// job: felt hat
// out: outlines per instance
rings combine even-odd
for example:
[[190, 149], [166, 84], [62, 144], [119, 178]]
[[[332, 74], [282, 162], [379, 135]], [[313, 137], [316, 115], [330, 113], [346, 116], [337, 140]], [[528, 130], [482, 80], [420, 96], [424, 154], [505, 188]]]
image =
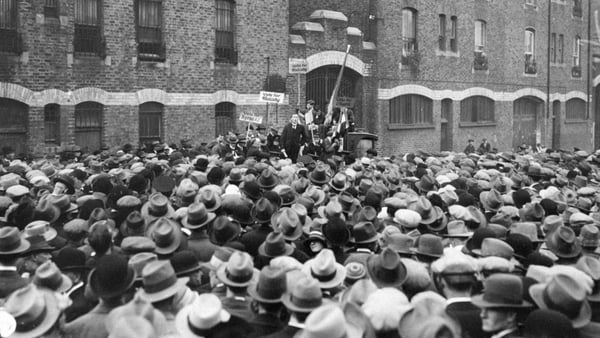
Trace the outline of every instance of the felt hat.
[[437, 184], [436, 180], [432, 177], [428, 175], [423, 175], [420, 179], [419, 181], [415, 182], [415, 186], [421, 191], [423, 192], [427, 192], [435, 190], [437, 190]]
[[[124, 335], [121, 337], [136, 337], [140, 338], [147, 337], [154, 337], [167, 329], [167, 321], [163, 314], [158, 310], [154, 309], [151, 303], [144, 299], [137, 293], [132, 300], [121, 306], [117, 307], [110, 311], [104, 322], [108, 332], [114, 334], [110, 336], [112, 338], [115, 333], [119, 331], [125, 331], [126, 334], [130, 329], [129, 334]], [[125, 326], [125, 322], [134, 320], [144, 320], [152, 331], [152, 335], [145, 336], [146, 329], [135, 324], [130, 327]]]
[[248, 294], [255, 300], [262, 303], [280, 303], [283, 295], [286, 291], [286, 276], [283, 270], [269, 266], [265, 266], [260, 272], [257, 282], [250, 285], [247, 290]]
[[367, 270], [371, 279], [372, 279], [374, 283], [380, 287], [397, 287], [403, 284], [408, 277], [407, 270], [398, 253], [389, 248], [385, 248], [378, 254], [369, 256], [367, 260]]
[[311, 199], [314, 203], [314, 207], [318, 207], [322, 205], [325, 202], [326, 196], [325, 192], [321, 189], [315, 186], [309, 186], [306, 190], [302, 195], [303, 197], [307, 197]]
[[581, 246], [576, 237], [575, 233], [571, 228], [564, 226], [559, 226], [557, 229], [546, 237], [546, 245], [550, 251], [560, 258], [573, 258], [579, 256], [581, 252]]
[[216, 274], [220, 281], [229, 286], [236, 287], [246, 287], [254, 282], [256, 282], [259, 274], [258, 270], [254, 268], [252, 257], [248, 254], [243, 252], [239, 252], [235, 251], [230, 257], [226, 264], [224, 264], [218, 269]]
[[597, 247], [600, 243], [600, 232], [597, 226], [590, 224], [586, 224], [581, 228], [579, 238], [578, 238], [583, 248], [584, 247]]
[[423, 234], [417, 239], [416, 248], [413, 249], [416, 254], [432, 258], [440, 258], [443, 254], [443, 246], [441, 237], [431, 234]]
[[258, 249], [258, 253], [263, 256], [269, 257], [288, 256], [293, 253], [294, 249], [291, 245], [285, 242], [285, 238], [283, 236], [280, 232], [270, 232], [267, 236], [264, 242], [260, 245]]
[[194, 203], [188, 206], [186, 214], [181, 221], [181, 223], [184, 227], [192, 230], [197, 229], [204, 227], [214, 220], [216, 216], [213, 212], [209, 212], [206, 208], [203, 203]]
[[37, 268], [33, 277], [33, 283], [40, 287], [46, 288], [60, 293], [66, 292], [68, 290], [72, 287], [72, 282], [70, 278], [63, 274], [56, 264], [51, 261], [46, 261]]
[[516, 309], [530, 307], [532, 305], [523, 300], [523, 287], [521, 279], [517, 276], [503, 273], [496, 273], [484, 280], [484, 289], [483, 294], [477, 295], [472, 297], [472, 303], [478, 307], [483, 308], [499, 308]]
[[19, 232], [18, 228], [14, 227], [2, 227], [0, 230], [0, 256], [15, 255], [20, 254], [27, 251], [30, 247], [30, 242], [22, 237]]
[[180, 247], [183, 239], [183, 235], [179, 229], [178, 225], [173, 221], [165, 217], [161, 217], [152, 224], [153, 228], [152, 232], [150, 233], [150, 237], [156, 245], [155, 251], [156, 253], [165, 255], [173, 253]]
[[124, 254], [129, 255], [134, 255], [141, 252], [155, 252], [156, 248], [156, 244], [150, 238], [142, 236], [126, 236], [122, 241], [120, 246]]
[[172, 265], [169, 260], [159, 260], [149, 262], [145, 265], [142, 271], [142, 283], [143, 287], [138, 291], [139, 297], [151, 303], [167, 299], [183, 289], [189, 280], [188, 277], [178, 278]]
[[351, 234], [347, 227], [345, 222], [342, 218], [338, 217], [331, 217], [326, 224], [323, 224], [323, 233], [328, 242], [334, 245], [338, 246], [342, 246], [348, 243]]
[[318, 164], [313, 171], [309, 173], [309, 180], [314, 184], [319, 185], [323, 185], [327, 184], [330, 180], [330, 177], [324, 165], [322, 164]]
[[302, 235], [303, 231], [303, 225], [297, 213], [291, 208], [282, 208], [272, 216], [272, 226], [277, 230], [282, 233], [283, 237], [288, 241], [294, 241], [298, 239]]
[[45, 221], [33, 221], [27, 225], [23, 231], [22, 235], [24, 239], [30, 238], [36, 236], [42, 236], [45, 241], [49, 242], [57, 237], [57, 230], [50, 226], [49, 222]]
[[143, 268], [150, 262], [158, 260], [158, 256], [152, 252], [141, 252], [134, 255], [129, 259], [128, 264], [135, 272], [135, 281], [141, 283], [142, 277]]
[[257, 200], [261, 197], [261, 193], [260, 189], [261, 189], [257, 181], [253, 180], [251, 181], [243, 181], [240, 185], [240, 191], [242, 192], [251, 199], [253, 200]]
[[586, 299], [587, 295], [587, 291], [582, 283], [574, 279], [574, 277], [566, 274], [557, 274], [550, 279], [547, 283], [532, 285], [529, 290], [529, 294], [539, 308], [554, 310], [564, 314], [570, 319], [574, 328], [580, 328], [590, 323], [592, 312], [589, 304]]
[[69, 247], [68, 246], [61, 249], [56, 255], [53, 260], [59, 268], [61, 272], [74, 271], [80, 270], [78, 271], [89, 269], [85, 266], [86, 258], [84, 252], [75, 248]]
[[373, 223], [371, 222], [359, 222], [353, 226], [352, 231], [352, 237], [349, 241], [356, 244], [371, 243], [376, 241], [380, 238], [380, 234], [377, 231]]
[[284, 294], [282, 301], [287, 309], [292, 312], [307, 313], [311, 312], [323, 304], [322, 292], [317, 280], [308, 276], [302, 276], [288, 293]]
[[257, 202], [253, 204], [251, 211], [251, 215], [254, 220], [258, 223], [267, 223], [271, 221], [271, 218], [276, 211], [275, 207], [268, 199], [264, 198], [260, 198]]
[[308, 260], [304, 265], [302, 270], [304, 273], [317, 279], [319, 286], [323, 289], [328, 289], [333, 288], [342, 284], [346, 276], [346, 270], [344, 266], [336, 262], [334, 254], [330, 249], [323, 249], [312, 259]]
[[400, 254], [409, 255], [413, 255], [413, 250], [412, 250], [414, 246], [415, 240], [414, 238], [406, 234], [398, 232], [392, 234], [387, 238], [386, 245], [389, 248]]
[[514, 253], [514, 249], [506, 242], [496, 238], [491, 238], [487, 237], [489, 238], [484, 238], [481, 245], [481, 249], [475, 249], [471, 251], [476, 255], [483, 257], [488, 257], [492, 256], [499, 257], [509, 260], [511, 259]]
[[420, 224], [429, 224], [433, 223], [440, 218], [440, 209], [436, 209], [426, 197], [420, 196], [416, 202], [409, 205], [409, 209], [417, 212], [421, 217]]
[[546, 337], [577, 337], [579, 336], [568, 317], [558, 311], [546, 309], [537, 309], [530, 313], [527, 317], [523, 325], [523, 333], [525, 337], [533, 337], [537, 336]]
[[295, 191], [288, 185], [283, 184], [279, 184], [274, 187], [273, 187], [272, 191], [276, 193], [280, 196], [281, 200], [281, 206], [284, 207], [288, 207], [295, 203], [297, 201], [297, 197]]
[[333, 177], [328, 183], [330, 188], [334, 191], [339, 193], [344, 191], [350, 187], [350, 183], [348, 180], [348, 178], [344, 173], [338, 172]]
[[144, 236], [146, 229], [146, 225], [145, 220], [142, 216], [140, 212], [135, 210], [128, 214], [124, 222], [121, 224], [120, 229], [121, 233], [125, 236]]
[[219, 245], [223, 245], [234, 240], [239, 237], [241, 231], [241, 227], [240, 223], [234, 220], [227, 216], [218, 216], [213, 221], [211, 230], [209, 235], [212, 243]]
[[142, 206], [141, 211], [142, 216], [146, 219], [147, 224], [159, 217], [170, 217], [174, 214], [174, 210], [167, 197], [160, 193], [154, 193], [149, 197], [147, 202]]
[[88, 278], [88, 284], [92, 290], [97, 296], [107, 298], [113, 297], [121, 295], [133, 286], [135, 275], [134, 271], [128, 264], [125, 258], [119, 255], [114, 254], [111, 254], [100, 257], [97, 261], [96, 268], [91, 271]]
[[160, 175], [153, 180], [152, 185], [152, 186], [157, 192], [162, 193], [169, 194], [172, 192], [176, 185], [175, 181], [172, 177], [164, 175]]
[[43, 335], [55, 325], [62, 312], [60, 308], [59, 302], [53, 291], [37, 287], [33, 284], [28, 285], [15, 291], [8, 296], [3, 306], [8, 313], [14, 318], [15, 324], [14, 333], [8, 336], [17, 338], [38, 337]]
[[230, 313], [223, 309], [222, 303], [216, 295], [209, 293], [205, 293], [199, 295], [193, 303], [185, 307], [177, 313], [175, 320], [175, 326], [179, 334], [185, 337], [202, 337], [202, 335], [197, 333], [208, 330], [222, 323], [227, 323], [231, 317]]
[[498, 211], [503, 205], [503, 200], [501, 195], [496, 189], [492, 189], [489, 191], [483, 191], [480, 195], [480, 199], [481, 203], [486, 210], [493, 211]]
[[221, 207], [222, 201], [220, 194], [216, 192], [211, 189], [205, 189], [201, 188], [197, 196], [196, 197], [195, 202], [204, 204], [204, 205], [209, 212], [215, 212]]
[[[359, 321], [351, 321], [351, 319], [345, 317], [344, 311], [338, 306], [334, 304], [327, 304], [319, 307], [310, 313], [306, 319], [304, 329], [298, 333], [297, 338], [322, 338], [326, 337], [335, 338], [362, 338], [365, 330]], [[349, 306], [357, 306], [353, 304]]]
[[279, 179], [273, 171], [272, 169], [267, 169], [262, 171], [257, 181], [259, 187], [265, 190], [270, 190], [275, 187], [279, 183]]
[[464, 221], [462, 220], [454, 220], [447, 223], [447, 233], [442, 235], [443, 237], [452, 238], [467, 238], [473, 235], [473, 232], [469, 230], [466, 226]]

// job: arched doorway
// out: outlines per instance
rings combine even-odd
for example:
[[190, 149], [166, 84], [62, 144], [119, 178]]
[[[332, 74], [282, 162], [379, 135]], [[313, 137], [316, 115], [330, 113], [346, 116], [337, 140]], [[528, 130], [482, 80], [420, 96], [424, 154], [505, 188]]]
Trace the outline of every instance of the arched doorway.
[[[325, 108], [332, 95], [341, 66], [337, 65], [329, 65], [315, 69], [307, 74], [306, 79], [306, 100], [313, 99], [320, 110], [325, 111]], [[360, 109], [362, 100], [359, 94], [359, 83], [361, 75], [345, 66], [338, 94], [337, 105], [338, 106], [351, 108], [354, 113], [354, 118], [357, 125], [361, 125], [362, 119]]]
[[28, 117], [28, 106], [21, 102], [12, 99], [0, 98], [0, 121], [3, 121], [0, 124], [0, 155], [7, 153], [13, 152], [17, 154], [23, 154], [27, 152], [27, 139]]
[[538, 98], [530, 96], [518, 98], [515, 102], [514, 100], [513, 115], [513, 148], [516, 149], [519, 145], [526, 144], [535, 147], [536, 143], [536, 135], [538, 131], [537, 122], [538, 116], [543, 116], [543, 101]]

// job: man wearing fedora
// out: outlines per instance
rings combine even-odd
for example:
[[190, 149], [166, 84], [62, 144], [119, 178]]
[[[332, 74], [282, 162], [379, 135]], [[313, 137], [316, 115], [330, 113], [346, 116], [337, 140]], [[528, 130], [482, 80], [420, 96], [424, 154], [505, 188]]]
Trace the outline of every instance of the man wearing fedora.
[[135, 278], [135, 272], [127, 263], [126, 259], [118, 255], [110, 254], [102, 257], [98, 260], [96, 268], [90, 272], [88, 284], [91, 290], [99, 299], [99, 304], [86, 314], [65, 325], [65, 337], [73, 337], [106, 338], [108, 334], [104, 321], [111, 310], [124, 304], [133, 285]]
[[207, 211], [203, 203], [194, 203], [188, 207], [186, 216], [180, 221], [184, 228], [190, 230], [191, 233], [187, 241], [187, 248], [193, 252], [199, 261], [204, 262], [208, 262], [212, 256], [217, 246], [210, 241], [207, 229], [212, 223], [216, 216], [214, 213]]
[[252, 298], [252, 309], [254, 314], [248, 321], [253, 328], [253, 337], [258, 337], [271, 334], [282, 329], [284, 325], [282, 318], [284, 308], [281, 299], [287, 288], [286, 276], [283, 270], [269, 266], [265, 266], [261, 271], [257, 282], [252, 283], [248, 288], [248, 293]]
[[481, 309], [481, 318], [483, 331], [491, 335], [492, 338], [504, 338], [521, 337], [517, 321], [517, 317], [519, 313], [532, 307], [530, 303], [523, 300], [523, 285], [521, 279], [517, 276], [509, 274], [499, 273], [487, 278], [484, 282], [484, 290], [482, 294], [472, 297], [472, 303]]
[[302, 275], [291, 288], [282, 298], [284, 305], [290, 314], [290, 318], [287, 325], [277, 332], [264, 336], [266, 338], [293, 338], [299, 331], [305, 327], [306, 318], [315, 310], [323, 304], [322, 293], [317, 280], [308, 276]]
[[248, 318], [252, 317], [252, 313], [250, 306], [252, 300], [248, 295], [247, 289], [249, 285], [257, 280], [259, 273], [254, 267], [251, 256], [244, 252], [237, 251], [232, 254], [226, 264], [224, 264], [218, 269], [216, 274], [218, 278], [226, 287], [226, 293], [225, 297], [221, 299], [224, 308], [232, 314], [241, 318]]
[[22, 239], [18, 230], [16, 227], [2, 227], [0, 230], [0, 302], [3, 300], [14, 291], [26, 285], [28, 282], [27, 278], [21, 277], [17, 270], [17, 262], [22, 255], [30, 248], [30, 243], [26, 239]]

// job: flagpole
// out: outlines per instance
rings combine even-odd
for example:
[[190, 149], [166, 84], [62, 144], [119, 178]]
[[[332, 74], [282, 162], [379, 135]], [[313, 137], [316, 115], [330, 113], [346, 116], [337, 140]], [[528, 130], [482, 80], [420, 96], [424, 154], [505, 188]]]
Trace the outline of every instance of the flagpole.
[[351, 45], [347, 45], [347, 48], [340, 71], [336, 80], [336, 83], [330, 99], [329, 105], [327, 111], [326, 121], [332, 122], [333, 106], [334, 108], [341, 82], [343, 73], [349, 52], [350, 52]]

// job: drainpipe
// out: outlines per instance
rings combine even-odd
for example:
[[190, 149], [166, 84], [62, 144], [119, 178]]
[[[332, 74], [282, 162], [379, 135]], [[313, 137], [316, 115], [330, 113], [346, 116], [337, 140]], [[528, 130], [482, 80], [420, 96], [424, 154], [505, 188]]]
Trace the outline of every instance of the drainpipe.
[[[591, 83], [591, 0], [588, 0], [588, 16], [587, 39], [589, 43], [587, 45], [587, 76], [586, 93], [587, 97], [586, 104], [587, 111], [586, 118], [589, 120], [591, 117], [590, 111], [591, 109], [590, 81]], [[595, 137], [594, 133], [595, 129], [594, 123], [593, 122], [590, 128], [591, 132], [591, 141], [592, 149], [596, 149], [594, 143]]]
[[[550, 129], [548, 125], [548, 118], [551, 114], [550, 93], [551, 76], [550, 67], [550, 61], [551, 53], [550, 55], [551, 37], [551, 12], [552, 0], [548, 0], [548, 15], [547, 20], [548, 32], [547, 37], [547, 77], [546, 92], [547, 96], [546, 103], [546, 107], [547, 111], [544, 118], [545, 124], [545, 135], [548, 134], [547, 130]], [[552, 129], [552, 134], [550, 134], [551, 146], [555, 145], [556, 143], [554, 139], [554, 133], [553, 124]], [[544, 145], [548, 146], [547, 138], [545, 137]], [[549, 119], [552, 121], [554, 119]]]

